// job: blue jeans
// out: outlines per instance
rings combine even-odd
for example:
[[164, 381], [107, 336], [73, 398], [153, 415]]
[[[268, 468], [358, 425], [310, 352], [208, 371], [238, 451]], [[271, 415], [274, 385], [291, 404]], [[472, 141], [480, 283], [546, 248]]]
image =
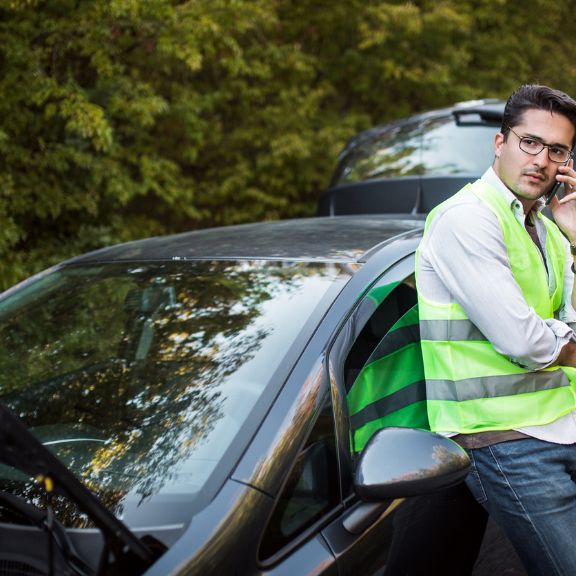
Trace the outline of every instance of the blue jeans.
[[478, 502], [484, 506], [510, 539], [530, 576], [576, 576], [576, 445], [559, 445], [530, 438], [499, 443], [488, 447], [468, 450], [472, 463], [472, 470], [465, 481]]

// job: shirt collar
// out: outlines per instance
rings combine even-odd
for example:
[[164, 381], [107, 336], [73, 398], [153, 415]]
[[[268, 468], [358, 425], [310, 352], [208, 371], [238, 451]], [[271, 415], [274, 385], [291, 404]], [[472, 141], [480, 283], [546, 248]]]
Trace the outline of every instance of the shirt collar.
[[[483, 180], [500, 192], [507, 202], [511, 209], [515, 214], [520, 210], [524, 218], [523, 207], [517, 198], [508, 188], [497, 175], [492, 167], [489, 167], [481, 178]], [[531, 210], [534, 214], [543, 210], [545, 206], [545, 202], [542, 198], [538, 198], [534, 204]]]

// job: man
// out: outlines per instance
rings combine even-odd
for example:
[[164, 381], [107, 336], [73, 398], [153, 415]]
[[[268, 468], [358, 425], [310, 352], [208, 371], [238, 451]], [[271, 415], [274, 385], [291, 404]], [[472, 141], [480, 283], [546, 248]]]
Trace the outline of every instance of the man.
[[[576, 174], [571, 157], [576, 137], [576, 102], [564, 93], [539, 85], [520, 86], [506, 104], [501, 131], [495, 136], [495, 159], [492, 167], [479, 179], [436, 208], [427, 219], [424, 237], [418, 250], [417, 278], [422, 346], [431, 429], [449, 435], [467, 449], [473, 466], [466, 482], [476, 498], [509, 536], [530, 575], [576, 575], [576, 340], [569, 323], [576, 321], [573, 258], [576, 251]], [[540, 213], [556, 182], [561, 183], [567, 194], [561, 200], [552, 197], [550, 205], [556, 225]]]

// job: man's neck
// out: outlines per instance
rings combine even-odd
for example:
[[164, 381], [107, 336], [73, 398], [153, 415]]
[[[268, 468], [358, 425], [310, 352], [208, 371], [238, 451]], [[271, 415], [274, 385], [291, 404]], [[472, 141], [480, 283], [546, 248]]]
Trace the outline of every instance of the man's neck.
[[517, 195], [511, 190], [511, 191], [516, 197], [521, 204], [522, 204], [525, 216], [526, 215], [528, 215], [534, 206], [536, 204], [537, 200], [530, 200], [522, 198]]

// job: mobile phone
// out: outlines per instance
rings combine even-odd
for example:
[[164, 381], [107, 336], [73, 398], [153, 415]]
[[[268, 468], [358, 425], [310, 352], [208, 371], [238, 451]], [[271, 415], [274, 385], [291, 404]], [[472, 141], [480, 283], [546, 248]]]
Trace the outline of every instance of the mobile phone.
[[562, 182], [556, 181], [550, 192], [546, 198], [545, 205], [547, 206], [551, 203], [552, 199], [557, 193], [560, 187], [563, 183]]

